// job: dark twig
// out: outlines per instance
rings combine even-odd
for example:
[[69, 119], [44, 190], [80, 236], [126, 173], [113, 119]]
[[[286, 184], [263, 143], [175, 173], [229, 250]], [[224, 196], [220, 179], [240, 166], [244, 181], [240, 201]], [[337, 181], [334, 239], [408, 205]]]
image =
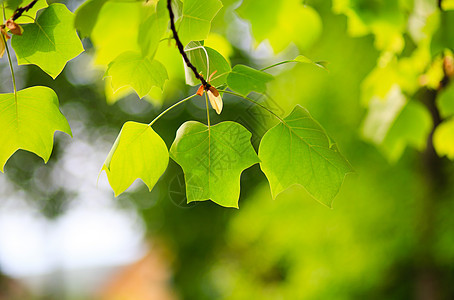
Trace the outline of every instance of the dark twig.
[[167, 8], [169, 12], [171, 29], [178, 48], [180, 53], [182, 56], [186, 64], [193, 72], [196, 78], [201, 81], [202, 85], [207, 92], [209, 90], [211, 86], [198, 72], [196, 68], [190, 61], [187, 55], [184, 50], [184, 48], [180, 40], [175, 27], [174, 18], [174, 14], [171, 5], [171, 0], [167, 0]]
[[21, 17], [24, 12], [28, 12], [28, 10], [29, 10], [36, 4], [38, 0], [33, 0], [27, 5], [26, 6], [17, 8], [14, 13], [12, 17], [10, 18], [14, 21], [20, 17]]

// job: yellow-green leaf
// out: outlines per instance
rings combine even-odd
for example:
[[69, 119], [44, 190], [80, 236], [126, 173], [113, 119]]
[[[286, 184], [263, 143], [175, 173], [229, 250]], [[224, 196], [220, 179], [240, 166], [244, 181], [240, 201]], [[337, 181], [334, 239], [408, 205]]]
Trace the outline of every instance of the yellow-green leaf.
[[60, 111], [57, 96], [53, 90], [49, 88], [41, 86], [35, 86], [17, 92], [17, 97], [13, 94], [0, 94], [0, 168], [3, 173], [5, 163], [17, 150], [22, 149], [32, 152], [43, 158], [46, 163], [52, 153], [54, 132], [58, 130], [71, 135], [71, 130], [67, 121]]
[[116, 196], [122, 193], [139, 177], [148, 187], [150, 191], [167, 168], [169, 156], [166, 144], [156, 132], [151, 127], [146, 124], [131, 122], [126, 122], [123, 127], [107, 157], [102, 168], [106, 173], [110, 184]]

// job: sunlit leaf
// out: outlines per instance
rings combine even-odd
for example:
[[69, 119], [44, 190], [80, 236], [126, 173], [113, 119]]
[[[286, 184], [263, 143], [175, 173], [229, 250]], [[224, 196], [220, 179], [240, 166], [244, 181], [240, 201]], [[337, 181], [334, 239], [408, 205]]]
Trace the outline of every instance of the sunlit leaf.
[[[34, 23], [33, 19], [36, 18], [37, 11], [48, 6], [46, 0], [38, 0], [28, 12], [24, 12], [22, 16], [15, 20], [16, 23], [22, 24], [29, 23]], [[32, 0], [4, 0], [5, 6], [5, 19], [11, 18], [17, 8], [27, 6]]]
[[403, 35], [407, 23], [408, 15], [401, 12], [410, 9], [405, 1], [381, 1], [365, 2], [361, 0], [333, 0], [333, 10], [337, 13], [344, 13], [348, 18], [348, 30], [351, 35], [355, 36], [359, 36], [371, 33], [375, 34], [375, 44], [378, 49], [388, 51], [399, 53], [405, 45]]
[[227, 81], [228, 87], [244, 96], [248, 95], [248, 94], [253, 91], [264, 94], [266, 90], [266, 84], [274, 78], [273, 76], [269, 74], [262, 71], [256, 70], [250, 67], [243, 65], [235, 65], [231, 72], [228, 74]]
[[438, 29], [434, 34], [432, 38], [431, 49], [432, 55], [437, 55], [441, 53], [446, 49], [451, 49], [449, 50], [454, 51], [454, 31], [450, 28], [454, 28], [454, 10], [450, 10], [448, 11], [442, 11], [440, 15], [440, 19]]
[[406, 104], [406, 100], [404, 96], [397, 85], [395, 85], [384, 99], [376, 97], [370, 101], [368, 113], [365, 119], [362, 131], [363, 136], [367, 139], [378, 145], [382, 143], [386, 137], [391, 127]]
[[433, 141], [434, 147], [436, 151], [439, 156], [447, 156], [449, 159], [454, 160], [454, 119], [449, 120], [444, 122], [439, 125], [436, 129], [433, 136]]
[[114, 59], [124, 52], [129, 51], [134, 51], [139, 52], [141, 49], [138, 44], [138, 38], [139, 28], [142, 20], [141, 17], [144, 7], [142, 2], [117, 2], [107, 1], [99, 12], [97, 21], [92, 31], [90, 38], [96, 50], [95, 55], [95, 63], [99, 65], [103, 65], [107, 66]]
[[389, 130], [387, 136], [379, 147], [379, 148], [386, 156], [390, 162], [395, 162], [400, 158], [407, 146], [411, 146], [419, 150], [423, 150], [426, 145], [428, 136], [432, 127], [432, 120], [430, 114], [422, 104], [414, 101], [409, 101], [402, 110]]
[[12, 38], [12, 46], [15, 50], [19, 65], [30, 64], [34, 64], [38, 66], [52, 77], [55, 78], [60, 74], [67, 62], [78, 55], [84, 50], [75, 30], [73, 26], [73, 21], [74, 15], [62, 4], [51, 4], [48, 8], [44, 9], [37, 19], [36, 23], [23, 25], [24, 32], [21, 36], [15, 35]]
[[197, 41], [207, 39], [211, 26], [211, 22], [215, 16], [222, 7], [222, 2], [218, 0], [206, 0], [202, 1], [196, 0], [184, 0], [183, 5], [182, 16], [177, 25], [177, 31], [184, 45], [191, 41]]
[[442, 0], [441, 5], [443, 10], [454, 10], [454, 0]]
[[60, 111], [57, 96], [54, 91], [49, 88], [41, 86], [32, 87], [17, 92], [17, 100], [14, 94], [0, 94], [0, 165], [2, 173], [6, 162], [17, 150], [22, 149], [32, 152], [43, 158], [46, 163], [52, 153], [54, 132], [58, 130], [71, 135], [71, 130], [67, 121]]
[[116, 196], [122, 193], [139, 177], [147, 186], [151, 190], [159, 178], [165, 171], [167, 167], [169, 156], [166, 144], [154, 130], [146, 124], [131, 122], [126, 122], [123, 127], [107, 157], [102, 168], [106, 173], [110, 184]]
[[258, 43], [264, 40], [268, 40], [275, 51], [279, 52], [285, 49], [292, 42], [296, 44], [300, 49], [306, 49], [314, 43], [320, 35], [322, 30], [322, 24], [320, 16], [314, 9], [298, 0], [277, 1], [271, 0], [245, 0], [237, 10], [240, 16], [251, 23], [252, 31], [253, 35]]
[[222, 206], [238, 208], [238, 203], [240, 191], [240, 177], [243, 170], [260, 161], [250, 142], [251, 133], [238, 123], [232, 122], [223, 122], [210, 127], [196, 121], [190, 121], [185, 123], [178, 129], [176, 137], [171, 147], [170, 152], [171, 157], [182, 167], [185, 175], [187, 202], [210, 200]]
[[154, 85], [162, 89], [166, 79], [168, 79], [167, 73], [165, 68], [161, 63], [156, 60], [151, 60], [147, 57], [143, 57], [140, 53], [130, 52], [125, 52], [112, 61], [109, 65], [106, 75], [112, 77], [112, 85], [114, 92], [123, 87], [129, 85], [136, 91], [140, 98], [145, 97]]
[[260, 166], [268, 179], [273, 197], [295, 184], [301, 185], [317, 200], [330, 207], [334, 198], [338, 192], [346, 174], [352, 172], [352, 168], [344, 157], [339, 152], [336, 145], [331, 142], [324, 129], [312, 118], [307, 110], [298, 105], [289, 116], [284, 119], [284, 123], [280, 123], [272, 128], [263, 136], [259, 149]]
[[441, 115], [446, 118], [451, 116], [454, 115], [454, 84], [452, 83], [446, 87], [446, 89], [441, 90], [437, 98], [437, 105]]
[[74, 26], [79, 32], [82, 38], [90, 36], [96, 23], [101, 9], [108, 0], [89, 0], [85, 2], [76, 10], [75, 15]]
[[142, 51], [143, 56], [147, 56], [151, 59], [153, 58], [157, 50], [160, 41], [163, 35], [167, 28], [167, 24], [169, 20], [168, 12], [166, 6], [166, 0], [161, 0], [158, 4], [155, 11], [150, 14], [139, 27], [138, 40], [139, 45]]

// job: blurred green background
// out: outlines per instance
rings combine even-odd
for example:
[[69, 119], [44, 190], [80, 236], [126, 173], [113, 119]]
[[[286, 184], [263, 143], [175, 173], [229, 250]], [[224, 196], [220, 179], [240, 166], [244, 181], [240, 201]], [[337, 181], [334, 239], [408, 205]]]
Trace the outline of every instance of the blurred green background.
[[[18, 67], [20, 87], [26, 87], [41, 84], [52, 87], [59, 96], [62, 111], [68, 119], [74, 133], [73, 139], [57, 133], [55, 148], [49, 163], [44, 167], [41, 159], [23, 151], [16, 153], [7, 164], [5, 174], [0, 174], [0, 206], [5, 216], [13, 201], [24, 201], [24, 208], [46, 218], [49, 229], [58, 226], [82, 198], [89, 199], [88, 209], [96, 215], [98, 206], [90, 207], [101, 197], [121, 213], [131, 214], [141, 238], [149, 242], [147, 250], [161, 249], [171, 275], [164, 282], [175, 298], [190, 299], [454, 299], [454, 200], [453, 163], [447, 159], [435, 159], [441, 170], [435, 178], [427, 163], [427, 152], [408, 148], [397, 162], [390, 163], [378, 148], [362, 139], [360, 129], [367, 112], [361, 101], [361, 84], [376, 65], [383, 50], [376, 44], [378, 33], [351, 37], [345, 14], [334, 14], [332, 1], [307, 0], [316, 17], [303, 19], [300, 31], [277, 32], [276, 44], [281, 44], [279, 34], [298, 41], [299, 50], [294, 46], [282, 47], [282, 52], [273, 55], [266, 41], [255, 50], [250, 45], [255, 43], [246, 29], [248, 24], [232, 17], [235, 1], [223, 1], [226, 13], [214, 20], [213, 31], [229, 39], [231, 65], [241, 63], [259, 68], [276, 61], [295, 57], [299, 52], [312, 59], [327, 61], [329, 71], [306, 64], [287, 65], [274, 71], [278, 78], [267, 87], [274, 101], [269, 104], [280, 114], [287, 115], [295, 104], [302, 104], [324, 127], [357, 172], [347, 177], [332, 210], [311, 199], [302, 187], [294, 186], [273, 200], [265, 177], [256, 164], [242, 174], [240, 210], [222, 208], [208, 201], [189, 205], [185, 204], [183, 172], [173, 161], [151, 193], [143, 184], [138, 184], [116, 199], [106, 186], [105, 174], [101, 175], [99, 189], [94, 189], [97, 173], [123, 123], [128, 120], [149, 122], [164, 108], [196, 91], [184, 84], [183, 65], [175, 47], [168, 47], [175, 65], [162, 100], [149, 103], [131, 95], [111, 105], [106, 102], [102, 72], [93, 70], [90, 61], [94, 51], [89, 40], [84, 40], [86, 52], [69, 64], [61, 75], [54, 81], [35, 66]], [[98, 299], [102, 296], [84, 290], [87, 285], [81, 284], [78, 289], [65, 288], [72, 280], [63, 265], [55, 263], [44, 272], [58, 273], [43, 283], [23, 279], [26, 275], [15, 276], [2, 266], [8, 259], [0, 244], [0, 269], [6, 275], [0, 278], [0, 299]], [[257, 148], [260, 138], [273, 123], [270, 118], [244, 102], [225, 96], [223, 114], [219, 117], [212, 114], [214, 122], [236, 120], [253, 132], [253, 145]], [[157, 123], [155, 129], [170, 146], [180, 125], [191, 118], [205, 122], [203, 100], [194, 100], [171, 112]], [[412, 1], [353, 1], [366, 15], [385, 14], [393, 22], [406, 14], [401, 4], [414, 5]], [[11, 90], [7, 62], [1, 60], [1, 91]], [[402, 35], [406, 43], [401, 57], [419, 47], [407, 33]], [[25, 282], [27, 292], [17, 292], [6, 276]], [[65, 2], [73, 12], [80, 2]], [[71, 241], [71, 231], [60, 233]], [[288, 22], [300, 18], [289, 13]], [[90, 160], [90, 167], [84, 168], [83, 160]], [[141, 254], [133, 254], [129, 261], [139, 258]], [[84, 214], [75, 222], [84, 223]], [[60, 251], [58, 247], [44, 255]], [[391, 28], [384, 36], [393, 35]], [[88, 189], [85, 184], [88, 177], [90, 181]], [[70, 160], [75, 154], [79, 160]]]

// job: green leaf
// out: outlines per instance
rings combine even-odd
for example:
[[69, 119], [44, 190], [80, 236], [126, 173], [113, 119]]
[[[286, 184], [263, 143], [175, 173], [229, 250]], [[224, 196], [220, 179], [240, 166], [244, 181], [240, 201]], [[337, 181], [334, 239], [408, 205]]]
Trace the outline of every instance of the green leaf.
[[[41, 9], [48, 7], [46, 0], [38, 0], [34, 6], [28, 11], [23, 13], [23, 15], [17, 19], [16, 20], [15, 22], [19, 24], [32, 23], [33, 23], [33, 19], [25, 16], [31, 16], [29, 17], [36, 18], [37, 11]], [[30, 0], [6, 0], [5, 3], [5, 19], [9, 19], [14, 13], [14, 12], [17, 8], [22, 7], [27, 5], [32, 1]]]
[[67, 62], [78, 55], [84, 50], [75, 30], [73, 26], [73, 21], [74, 15], [62, 4], [51, 4], [48, 8], [44, 9], [34, 24], [27, 24], [23, 26], [24, 31], [22, 36], [14, 35], [12, 38], [12, 46], [15, 50], [19, 65], [29, 64], [33, 64], [37, 65], [54, 79], [60, 74]]
[[260, 166], [269, 181], [273, 198], [292, 185], [297, 184], [302, 186], [317, 200], [331, 208], [333, 198], [338, 192], [346, 174], [352, 172], [352, 168], [345, 158], [340, 154], [335, 144], [331, 143], [329, 137], [319, 123], [313, 119], [307, 110], [297, 105], [290, 115], [286, 117], [284, 121], [271, 128], [263, 137], [259, 147]]
[[102, 168], [106, 173], [110, 184], [116, 196], [122, 193], [139, 177], [148, 187], [151, 190], [159, 178], [166, 170], [168, 164], [169, 156], [166, 145], [157, 133], [147, 124], [138, 123], [129, 121], [125, 123], [106, 159]]
[[139, 53], [129, 51], [122, 54], [109, 64], [108, 70], [106, 72], [106, 76], [112, 76], [112, 85], [114, 92], [125, 86], [131, 86], [136, 91], [140, 98], [141, 98], [148, 94], [153, 86], [157, 86], [162, 89], [166, 79], [168, 79], [167, 71], [163, 65], [156, 60], [151, 60], [148, 58], [143, 56]]
[[141, 48], [142, 54], [143, 56], [147, 56], [151, 59], [153, 58], [156, 52], [159, 45], [160, 40], [164, 33], [167, 29], [167, 24], [169, 20], [166, 4], [166, 0], [162, 0], [158, 2], [156, 10], [149, 16], [145, 20], [139, 27], [138, 39], [138, 43]]
[[124, 52], [129, 51], [134, 51], [139, 52], [141, 49], [138, 44], [138, 33], [142, 19], [141, 17], [145, 9], [143, 2], [135, 1], [119, 2], [107, 1], [100, 11], [98, 17], [96, 24], [92, 30], [90, 38], [96, 50], [94, 63], [97, 65], [102, 65], [106, 66], [117, 57]]
[[454, 0], [442, 0], [441, 5], [443, 10], [454, 10]]
[[[191, 62], [204, 77], [207, 81], [212, 73], [216, 71], [212, 78], [210, 82], [213, 86], [220, 86], [226, 83], [227, 77], [231, 69], [230, 65], [228, 62], [220, 53], [213, 49], [208, 47], [200, 48], [204, 46], [199, 42], [190, 42], [185, 50]], [[186, 83], [193, 86], [200, 84], [200, 80], [196, 79], [191, 69], [189, 69], [185, 64], [185, 73]], [[209, 64], [207, 64], [207, 54], [208, 58]], [[205, 53], [204, 48], [206, 51]]]
[[400, 89], [397, 85], [394, 85], [384, 100], [378, 97], [374, 97], [369, 104], [369, 109], [363, 125], [362, 132], [364, 138], [378, 145], [382, 144], [388, 133], [391, 127], [402, 110], [405, 106], [406, 100]]
[[300, 49], [307, 49], [316, 41], [321, 34], [322, 30], [322, 22], [320, 17], [316, 11], [311, 7], [298, 0], [274, 1], [276, 0], [243, 0], [237, 11], [240, 16], [250, 22], [253, 35], [257, 44], [267, 39], [276, 52], [280, 52], [289, 46], [291, 42], [295, 43]]
[[431, 52], [433, 56], [442, 53], [445, 49], [449, 49], [454, 51], [454, 33], [452, 29], [454, 26], [454, 13], [453, 9], [448, 11], [442, 11], [440, 14], [440, 22], [437, 30], [434, 34], [431, 41]]
[[389, 130], [386, 137], [379, 147], [379, 148], [386, 156], [390, 162], [394, 162], [398, 160], [404, 152], [405, 148], [409, 145], [419, 150], [423, 150], [426, 146], [428, 136], [432, 128], [432, 120], [429, 112], [422, 104], [414, 101], [409, 101], [402, 110]]
[[454, 160], [454, 118], [444, 122], [439, 125], [436, 129], [433, 136], [433, 141], [434, 147], [436, 151], [439, 156], [447, 156], [449, 159]]
[[314, 61], [310, 59], [305, 56], [301, 55], [299, 55], [293, 60], [296, 62], [311, 64], [313, 65], [321, 68], [327, 70], [327, 64], [329, 64], [325, 61]]
[[185, 123], [178, 129], [176, 137], [170, 149], [170, 155], [182, 168], [185, 174], [187, 202], [211, 200], [221, 206], [238, 208], [238, 203], [240, 191], [240, 177], [243, 170], [260, 161], [250, 142], [251, 133], [238, 123], [232, 122], [223, 122], [210, 127], [196, 121], [190, 121]]
[[85, 2], [76, 10], [75, 15], [74, 26], [79, 32], [82, 38], [90, 36], [95, 26], [101, 9], [108, 0], [89, 0]]
[[183, 3], [182, 17], [177, 24], [178, 34], [183, 44], [186, 44], [191, 41], [197, 41], [207, 39], [211, 26], [211, 22], [215, 16], [222, 7], [222, 2], [218, 0], [206, 0], [202, 1], [198, 0], [185, 0]]
[[227, 77], [227, 83], [230, 88], [244, 96], [248, 95], [248, 94], [253, 91], [264, 94], [266, 90], [266, 84], [275, 78], [271, 75], [244, 65], [235, 65], [232, 70]]
[[46, 164], [52, 152], [54, 132], [58, 130], [71, 135], [71, 130], [67, 121], [60, 111], [57, 96], [53, 90], [49, 88], [40, 86], [35, 86], [17, 92], [17, 100], [14, 94], [0, 94], [0, 164], [2, 173], [6, 162], [18, 149], [28, 150], [42, 157]]
[[437, 105], [440, 111], [441, 116], [445, 118], [454, 115], [454, 84], [452, 83], [446, 87], [446, 89], [441, 90], [437, 98]]

